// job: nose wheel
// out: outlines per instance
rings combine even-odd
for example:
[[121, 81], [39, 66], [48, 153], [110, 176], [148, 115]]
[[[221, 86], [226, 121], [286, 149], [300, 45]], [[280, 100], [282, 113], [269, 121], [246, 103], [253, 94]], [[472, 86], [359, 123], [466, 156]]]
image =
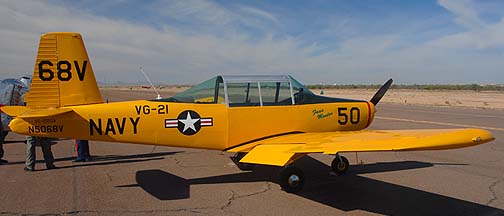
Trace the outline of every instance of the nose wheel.
[[349, 167], [349, 162], [347, 158], [338, 154], [337, 154], [335, 158], [333, 160], [331, 164], [331, 167], [334, 172], [339, 175], [342, 175], [346, 173]]
[[305, 179], [304, 174], [302, 170], [296, 167], [290, 166], [286, 166], [280, 173], [280, 185], [284, 191], [285, 191], [289, 193], [294, 193], [298, 192], [303, 188], [305, 181]]

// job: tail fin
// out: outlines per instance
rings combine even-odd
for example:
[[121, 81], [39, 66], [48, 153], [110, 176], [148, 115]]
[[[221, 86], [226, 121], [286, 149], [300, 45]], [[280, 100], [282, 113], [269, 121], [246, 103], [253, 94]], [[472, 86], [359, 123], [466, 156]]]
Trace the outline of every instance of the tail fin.
[[30, 91], [25, 97], [26, 105], [31, 108], [38, 108], [61, 107], [76, 105], [103, 103], [96, 81], [82, 38], [80, 34], [67, 32], [44, 33], [41, 37], [32, 80]]

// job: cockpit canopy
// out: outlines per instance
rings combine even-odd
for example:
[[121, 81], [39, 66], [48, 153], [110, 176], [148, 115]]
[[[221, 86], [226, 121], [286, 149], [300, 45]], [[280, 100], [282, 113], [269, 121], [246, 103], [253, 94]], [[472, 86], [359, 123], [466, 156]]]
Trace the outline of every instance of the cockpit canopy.
[[316, 95], [299, 82], [289, 75], [255, 75], [251, 76], [235, 75], [219, 75], [178, 94], [166, 99], [161, 99], [161, 101], [188, 103], [217, 104], [225, 104], [230, 107], [243, 106], [266, 106], [287, 105], [313, 103], [341, 101], [346, 99], [338, 99], [325, 97]]

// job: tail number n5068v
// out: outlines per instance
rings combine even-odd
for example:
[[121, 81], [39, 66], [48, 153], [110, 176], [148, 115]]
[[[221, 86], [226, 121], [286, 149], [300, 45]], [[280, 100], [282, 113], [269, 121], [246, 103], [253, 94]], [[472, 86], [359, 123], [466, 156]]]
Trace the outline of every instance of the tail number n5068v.
[[29, 126], [28, 129], [29, 133], [52, 133], [63, 132], [63, 125], [43, 125], [41, 126]]
[[358, 124], [360, 121], [360, 109], [356, 107], [353, 107], [349, 109], [349, 112], [347, 107], [342, 107], [338, 108], [338, 122], [340, 125], [344, 125], [348, 123], [349, 120], [351, 124]]

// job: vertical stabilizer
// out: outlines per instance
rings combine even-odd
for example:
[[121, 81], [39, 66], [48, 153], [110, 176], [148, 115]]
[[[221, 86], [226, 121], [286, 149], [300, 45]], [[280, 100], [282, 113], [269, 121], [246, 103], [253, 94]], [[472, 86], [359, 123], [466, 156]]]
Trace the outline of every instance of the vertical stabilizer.
[[77, 33], [63, 32], [56, 32], [42, 35], [41, 37], [33, 74], [32, 83], [30, 87], [30, 92], [24, 97], [28, 107], [35, 108], [62, 107], [67, 106], [101, 103], [103, 102], [98, 88], [92, 67], [83, 42], [81, 35]]

